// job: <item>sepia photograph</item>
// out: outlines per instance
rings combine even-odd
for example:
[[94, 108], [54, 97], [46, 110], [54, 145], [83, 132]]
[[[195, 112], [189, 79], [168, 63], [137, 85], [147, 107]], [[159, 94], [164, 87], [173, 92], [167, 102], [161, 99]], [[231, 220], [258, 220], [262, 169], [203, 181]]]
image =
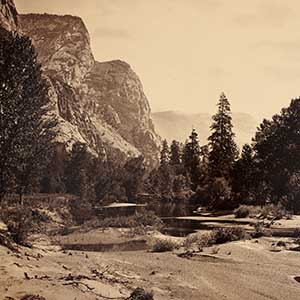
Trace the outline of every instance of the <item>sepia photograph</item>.
[[292, 0], [0, 0], [0, 300], [300, 300], [300, 34], [300, 1]]

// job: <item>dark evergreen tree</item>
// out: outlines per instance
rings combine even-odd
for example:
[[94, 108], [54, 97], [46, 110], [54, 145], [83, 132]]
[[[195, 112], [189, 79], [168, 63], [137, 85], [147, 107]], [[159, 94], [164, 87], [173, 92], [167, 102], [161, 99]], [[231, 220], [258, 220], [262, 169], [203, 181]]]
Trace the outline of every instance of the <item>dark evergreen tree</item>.
[[123, 182], [124, 178], [123, 174], [124, 170], [123, 166], [115, 163], [115, 161], [99, 159], [97, 161], [97, 168], [96, 166], [97, 173], [95, 177], [96, 179], [95, 189], [97, 201], [103, 205], [109, 204], [116, 201], [127, 201], [126, 192], [121, 186]]
[[140, 157], [129, 159], [126, 163], [123, 170], [124, 171], [124, 175], [122, 179], [123, 183], [122, 185], [125, 189], [126, 194], [127, 198], [129, 201], [136, 200], [137, 193], [139, 192], [143, 182], [143, 178], [145, 174], [146, 169], [145, 168], [144, 162], [144, 158], [145, 157], [141, 156]]
[[211, 177], [224, 177], [228, 180], [235, 160], [237, 156], [237, 147], [234, 141], [234, 134], [232, 130], [233, 127], [230, 106], [230, 104], [224, 93], [222, 93], [219, 100], [218, 105], [218, 109], [217, 113], [213, 117], [213, 123], [211, 126], [212, 133], [209, 139], [209, 145], [210, 149], [209, 158], [209, 172]]
[[65, 173], [65, 184], [67, 192], [76, 195], [80, 196], [81, 200], [87, 201], [91, 203], [95, 201], [95, 180], [96, 164], [95, 160], [90, 152], [89, 152], [86, 144], [78, 142], [73, 144], [72, 149], [68, 157], [67, 157]]
[[200, 181], [200, 160], [201, 162], [200, 156], [201, 152], [198, 139], [198, 135], [195, 129], [193, 129], [188, 141], [187, 142], [184, 147], [183, 154], [183, 161], [185, 169], [189, 178], [191, 182], [191, 189], [196, 190], [198, 185]]
[[160, 166], [163, 166], [168, 164], [169, 163], [170, 153], [170, 152], [167, 140], [164, 140], [162, 144], [162, 147], [160, 155]]
[[[288, 195], [291, 192], [289, 187], [294, 185], [290, 183], [296, 182], [298, 181], [293, 180], [300, 169], [300, 99], [293, 99], [288, 108], [282, 109], [281, 114], [273, 116], [272, 121], [264, 120], [260, 126], [253, 141], [254, 145], [255, 157], [257, 164], [258, 174], [255, 178], [259, 178], [258, 183], [259, 186], [263, 185], [266, 187], [263, 189], [269, 193], [273, 202], [277, 202]], [[293, 205], [290, 200], [289, 206], [292, 207]]]
[[52, 144], [55, 134], [53, 129], [56, 124], [55, 119], [48, 115], [46, 118], [48, 110], [46, 105], [49, 101], [46, 81], [42, 78], [42, 74], [40, 66], [37, 61], [37, 55], [29, 38], [13, 33], [5, 33], [1, 32], [0, 37], [0, 191], [0, 196], [8, 192], [14, 191], [18, 193], [21, 200], [23, 194], [37, 187], [42, 176], [42, 171], [47, 165], [50, 157], [50, 153], [53, 149]]
[[174, 166], [179, 166], [181, 163], [181, 154], [180, 143], [178, 141], [174, 140], [173, 140], [170, 147], [170, 164]]
[[233, 168], [232, 175], [232, 184], [233, 192], [235, 193], [236, 199], [239, 203], [253, 204], [253, 190], [255, 186], [255, 171], [254, 152], [252, 148], [249, 144], [245, 144], [242, 149], [241, 156], [235, 163]]

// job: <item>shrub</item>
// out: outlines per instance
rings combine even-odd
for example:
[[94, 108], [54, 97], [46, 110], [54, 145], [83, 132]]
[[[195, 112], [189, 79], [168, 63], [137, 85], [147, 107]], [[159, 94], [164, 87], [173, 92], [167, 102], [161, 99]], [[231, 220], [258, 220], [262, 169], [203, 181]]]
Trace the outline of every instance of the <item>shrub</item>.
[[220, 244], [235, 241], [241, 240], [246, 238], [248, 236], [247, 235], [244, 229], [239, 227], [232, 227], [230, 228], [224, 228], [214, 229], [211, 234], [212, 241], [210, 241], [214, 244]]
[[220, 244], [244, 239], [248, 237], [244, 229], [239, 227], [233, 227], [231, 228], [224, 228], [214, 229], [213, 231], [206, 233], [198, 233], [189, 235], [185, 240], [184, 244], [185, 250], [193, 250], [195, 249], [201, 252], [203, 248], [212, 246], [216, 244]]
[[259, 214], [261, 213], [261, 208], [257, 206], [252, 206], [242, 205], [238, 207], [234, 212], [236, 218], [243, 218], [250, 217], [254, 217]]
[[126, 300], [153, 300], [153, 294], [152, 292], [148, 292], [141, 288], [136, 288], [131, 294], [129, 298]]
[[211, 233], [194, 233], [196, 234], [191, 234], [187, 236], [184, 242], [184, 246], [186, 250], [190, 250], [194, 248], [199, 251], [201, 252], [202, 251], [204, 247], [208, 247], [209, 246], [212, 239], [211, 237]]
[[178, 243], [170, 239], [157, 239], [154, 244], [152, 248], [152, 251], [155, 252], [167, 252], [172, 251], [179, 248], [180, 247]]
[[250, 212], [250, 211], [249, 207], [245, 205], [242, 205], [238, 207], [234, 212], [234, 214], [236, 218], [245, 218], [249, 216]]
[[41, 225], [49, 220], [47, 215], [36, 209], [26, 208], [22, 206], [18, 206], [18, 207], [6, 209], [1, 210], [0, 215], [1, 219], [6, 223], [8, 230], [12, 238], [16, 243], [21, 245], [25, 245], [28, 237], [31, 233], [40, 232], [44, 229]]
[[59, 232], [60, 235], [65, 236], [72, 234], [75, 230], [74, 228], [71, 228], [67, 226], [64, 226]]
[[91, 204], [87, 202], [83, 201], [79, 200], [81, 199], [76, 199], [70, 203], [70, 211], [73, 217], [75, 222], [80, 225], [81, 225], [85, 222], [93, 218], [95, 214]]
[[25, 213], [21, 215], [16, 215], [7, 221], [7, 226], [13, 240], [18, 244], [23, 245], [25, 244], [30, 232], [31, 226], [32, 225], [30, 221], [31, 219], [31, 215], [27, 213]]
[[162, 227], [163, 223], [159, 217], [153, 212], [155, 211], [144, 211], [144, 212], [136, 214], [134, 217], [135, 220], [138, 226], [140, 225], [145, 226], [149, 226], [153, 227], [158, 228]]
[[14, 245], [12, 241], [10, 236], [9, 236], [8, 232], [5, 232], [0, 230], [0, 245], [5, 247], [14, 252], [18, 251], [17, 250], [17, 249]]
[[263, 224], [259, 222], [254, 225], [254, 231], [251, 235], [252, 238], [259, 238], [264, 236], [268, 236], [267, 237], [272, 235], [272, 232], [268, 231], [263, 225]]
[[145, 211], [145, 212], [134, 214], [136, 215], [128, 216], [122, 216], [116, 217], [106, 218], [102, 220], [98, 220], [97, 223], [94, 219], [93, 226], [104, 228], [112, 227], [119, 228], [128, 228], [147, 227], [151, 227], [154, 229], [158, 229], [162, 228], [163, 224], [163, 223], [159, 217], [155, 215], [156, 214], [152, 211]]
[[284, 208], [280, 203], [276, 205], [274, 204], [269, 204], [263, 207], [261, 211], [261, 215], [265, 218], [271, 219], [278, 220], [282, 219], [283, 217], [287, 217], [289, 214], [285, 208]]

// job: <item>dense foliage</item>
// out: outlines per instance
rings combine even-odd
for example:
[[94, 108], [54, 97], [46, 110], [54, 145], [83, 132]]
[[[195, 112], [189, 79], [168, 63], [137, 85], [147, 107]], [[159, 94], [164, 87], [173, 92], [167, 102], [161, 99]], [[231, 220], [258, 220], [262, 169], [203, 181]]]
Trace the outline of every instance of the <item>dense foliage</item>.
[[47, 112], [48, 95], [46, 82], [42, 77], [41, 68], [37, 61], [37, 56], [29, 38], [13, 33], [2, 33], [0, 36], [0, 198], [6, 193], [11, 192], [19, 193], [20, 197], [26, 192], [30, 192], [38, 187], [42, 171], [47, 165], [53, 143], [55, 120], [49, 116], [46, 118]]
[[[126, 160], [104, 155], [96, 157], [85, 143], [74, 143], [70, 152], [61, 145], [54, 144], [56, 120], [50, 114], [47, 106], [49, 102], [47, 83], [43, 78], [41, 68], [37, 61], [37, 55], [29, 39], [14, 33], [0, 34], [0, 200], [6, 193], [16, 193], [20, 195], [37, 191], [48, 193], [68, 193], [77, 195], [80, 200], [78, 206], [89, 211], [92, 207], [117, 201], [142, 201], [145, 196], [150, 208], [157, 210], [161, 214], [186, 214], [200, 206], [204, 206], [210, 209], [236, 209], [240, 204], [251, 205], [273, 204], [296, 212], [300, 212], [300, 99], [293, 99], [289, 106], [269, 120], [263, 120], [259, 127], [251, 144], [244, 145], [240, 155], [235, 144], [230, 104], [226, 96], [222, 93], [217, 104], [217, 113], [212, 117], [211, 133], [206, 144], [200, 145], [198, 134], [194, 128], [184, 145], [174, 140], [170, 145], [164, 139], [161, 150], [159, 167], [153, 170], [148, 170], [143, 157], [134, 157]], [[242, 214], [248, 214], [246, 209], [238, 211]]]

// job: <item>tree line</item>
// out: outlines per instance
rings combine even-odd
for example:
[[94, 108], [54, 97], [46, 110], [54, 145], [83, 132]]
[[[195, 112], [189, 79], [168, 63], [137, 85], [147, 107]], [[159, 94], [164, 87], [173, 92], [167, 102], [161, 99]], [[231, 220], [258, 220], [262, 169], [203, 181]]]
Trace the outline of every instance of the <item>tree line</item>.
[[241, 204], [263, 205], [270, 202], [279, 203], [296, 212], [300, 210], [300, 128], [300, 99], [293, 99], [288, 107], [268, 120], [264, 119], [260, 125], [251, 143], [244, 145], [240, 153], [235, 142], [230, 104], [226, 96], [222, 93], [217, 104], [217, 113], [212, 117], [211, 134], [206, 142], [200, 143], [197, 132], [194, 128], [186, 142], [172, 141], [170, 145], [164, 139], [161, 149], [159, 167], [153, 170], [147, 170], [142, 156], [123, 161], [118, 159], [106, 159], [100, 156], [95, 157], [84, 142], [72, 144], [72, 149], [57, 160], [57, 144], [55, 143], [57, 119], [50, 113], [49, 106], [48, 83], [37, 60], [36, 52], [29, 38], [14, 33], [0, 32], [0, 200], [8, 193], [18, 193], [21, 202], [23, 194], [36, 192], [53, 193], [69, 193], [77, 195], [83, 201], [95, 204], [102, 204], [117, 201], [140, 201], [140, 194], [149, 195], [148, 199], [154, 199], [161, 204], [176, 202], [184, 203], [188, 206], [204, 206], [214, 209], [231, 209]]
[[280, 113], [273, 116], [271, 120], [264, 119], [258, 128], [251, 144], [245, 144], [240, 152], [234, 140], [235, 136], [231, 116], [230, 103], [223, 92], [217, 104], [217, 113], [212, 117], [211, 134], [208, 139], [208, 143], [201, 146], [195, 128], [184, 145], [175, 140], [169, 145], [165, 139], [162, 144], [160, 167], [154, 173], [156, 178], [160, 178], [155, 184], [158, 189], [161, 181], [161, 195], [167, 192], [170, 197], [179, 190], [192, 191], [192, 195], [189, 199], [191, 204], [204, 206], [214, 209], [232, 209], [241, 204], [256, 205], [264, 205], [268, 203], [280, 204], [289, 209], [296, 212], [300, 212], [300, 99], [293, 99], [288, 107], [282, 109]]

